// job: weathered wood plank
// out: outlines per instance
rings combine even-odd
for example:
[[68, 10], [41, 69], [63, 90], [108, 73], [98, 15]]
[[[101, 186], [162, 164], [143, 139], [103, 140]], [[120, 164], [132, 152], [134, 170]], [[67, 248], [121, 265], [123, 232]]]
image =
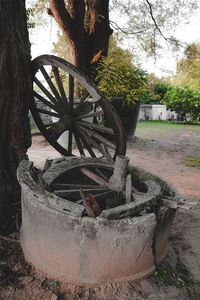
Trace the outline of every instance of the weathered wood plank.
[[96, 156], [92, 149], [92, 146], [94, 146], [104, 157], [109, 158], [110, 158], [108, 154], [107, 153], [106, 151], [105, 153], [103, 146], [102, 148], [102, 144], [100, 144], [97, 142], [90, 136], [85, 131], [81, 130], [80, 126], [78, 129], [79, 132], [81, 132], [82, 138], [83, 141], [86, 147], [86, 148], [92, 157], [96, 157]]
[[80, 155], [85, 156], [84, 150], [80, 139], [79, 137], [79, 133], [77, 129], [75, 129], [73, 133], [74, 133], [75, 141], [76, 139], [76, 144], [77, 144]]
[[91, 157], [96, 158], [96, 156], [93, 150], [92, 150], [90, 141], [88, 140], [88, 136], [79, 128], [77, 128], [77, 132], [78, 131], [82, 142], [85, 147], [91, 156]]
[[81, 170], [80, 168], [81, 172], [89, 178], [93, 180], [93, 181], [97, 183], [101, 186], [104, 187], [108, 187], [108, 183], [102, 178], [100, 177], [90, 170], [86, 168], [81, 168]]
[[98, 116], [103, 115], [103, 111], [97, 111], [99, 112], [94, 112], [86, 114], [79, 115], [74, 117], [74, 120], [79, 120], [87, 118], [95, 117]]
[[67, 113], [68, 103], [67, 96], [66, 96], [63, 85], [62, 80], [60, 76], [59, 69], [56, 67], [52, 67], [52, 70], [54, 74], [56, 81], [57, 84], [62, 98], [62, 102], [63, 102], [65, 109], [66, 107], [66, 111]]
[[57, 100], [60, 104], [63, 102], [62, 99], [57, 90], [51, 79], [43, 66], [39, 68], [41, 69], [40, 70], [49, 86], [49, 87]]
[[78, 116], [85, 115], [89, 114], [93, 109], [93, 108], [92, 104], [88, 101], [87, 101], [83, 103], [82, 103], [76, 108], [74, 112], [74, 116]]
[[102, 188], [101, 186], [97, 185], [89, 185], [79, 184], [63, 183], [53, 183], [52, 186], [54, 189], [70, 189], [68, 188], [75, 189], [79, 189], [80, 191], [80, 188], [89, 188], [87, 189], [93, 188], [101, 190]]
[[111, 148], [115, 150], [116, 149], [116, 145], [111, 142], [107, 139], [97, 133], [93, 131], [88, 128], [85, 127], [79, 124], [81, 123], [78, 120], [76, 123], [78, 126], [79, 127], [89, 135], [102, 143], [106, 144], [107, 145]]
[[114, 135], [113, 129], [103, 126], [102, 126], [88, 122], [84, 121], [77, 121], [76, 123], [79, 125], [84, 126], [88, 128], [88, 127], [95, 130], [106, 133]]
[[74, 100], [74, 78], [73, 76], [69, 74], [69, 113], [72, 115]]
[[117, 156], [114, 165], [114, 169], [113, 174], [109, 180], [108, 185], [110, 189], [115, 191], [118, 192], [122, 192], [124, 191], [126, 175], [129, 161], [128, 157], [122, 156]]
[[54, 165], [43, 174], [43, 178], [45, 182], [49, 185], [51, 185], [57, 177], [66, 172], [74, 168], [89, 167], [93, 167], [93, 168], [97, 167], [113, 170], [113, 164], [109, 161], [105, 159], [104, 160], [100, 160], [96, 158], [87, 158], [83, 157], [79, 158], [75, 157], [73, 158], [65, 159], [64, 161]]
[[132, 198], [132, 185], [131, 174], [128, 174], [126, 177], [125, 192], [126, 190], [126, 202], [127, 204], [131, 202]]
[[35, 76], [34, 81], [37, 85], [43, 92], [51, 101], [60, 111], [61, 108], [56, 100], [52, 95], [44, 86]]
[[49, 111], [42, 109], [37, 108], [37, 112], [40, 113], [49, 115], [59, 118], [59, 114], [55, 113], [51, 111]]
[[38, 92], [33, 91], [33, 93], [34, 97], [35, 97], [41, 101], [49, 107], [55, 111], [58, 112], [58, 111], [57, 107], [53, 104], [51, 104], [53, 103], [49, 101], [37, 93]]
[[152, 204], [156, 204], [160, 201], [161, 189], [160, 185], [156, 183], [153, 181], [144, 181], [143, 183], [145, 184], [148, 189], [146, 194], [142, 195], [140, 200], [131, 202], [131, 203], [123, 205], [117, 206], [117, 207], [105, 210], [102, 211], [101, 216], [108, 219], [120, 219], [125, 217], [132, 216], [131, 217], [137, 214], [145, 208], [148, 203], [148, 205]]

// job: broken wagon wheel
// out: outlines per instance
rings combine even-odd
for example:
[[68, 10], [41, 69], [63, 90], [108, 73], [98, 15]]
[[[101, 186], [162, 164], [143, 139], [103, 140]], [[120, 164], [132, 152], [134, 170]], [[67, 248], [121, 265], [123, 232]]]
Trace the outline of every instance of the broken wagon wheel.
[[[117, 155], [125, 155], [126, 147], [125, 137], [121, 123], [117, 114], [108, 100], [102, 97], [97, 87], [88, 77], [67, 61], [52, 55], [42, 55], [32, 61], [33, 79], [33, 96], [30, 109], [36, 124], [41, 132], [50, 144], [59, 152], [65, 156], [77, 155], [78, 148], [78, 155], [84, 156], [113, 158]], [[103, 115], [104, 124], [94, 124], [94, 118]]]
[[[57, 163], [52, 163], [52, 165], [43, 175], [43, 179], [48, 188], [58, 196], [63, 198], [69, 201], [75, 202], [78, 204], [84, 204], [84, 197], [80, 196], [83, 195], [87, 196], [91, 195], [96, 202], [96, 199], [103, 210], [106, 206], [106, 201], [110, 202], [113, 198], [113, 191], [109, 190], [107, 183], [112, 174], [113, 170], [113, 164], [109, 161], [105, 159], [80, 157], [82, 158], [73, 157], [75, 158], [67, 158]], [[84, 174], [83, 169], [93, 174], [94, 178], [90, 178], [87, 174]], [[105, 181], [105, 185], [101, 183]], [[98, 179], [96, 182], [96, 178]]]
[[159, 184], [150, 180], [142, 181], [138, 187], [138, 183], [133, 181], [127, 174], [126, 178], [130, 178], [132, 189], [132, 198], [127, 200], [127, 192], [126, 183], [122, 189], [122, 193], [118, 193], [118, 186], [113, 187], [113, 176], [115, 177], [117, 163], [118, 156], [114, 164], [104, 159], [99, 159], [82, 157], [80, 158], [75, 157], [73, 158], [66, 158], [61, 161], [53, 162], [49, 169], [43, 174], [43, 179], [47, 188], [58, 196], [69, 201], [75, 202], [78, 204], [83, 204], [84, 200], [80, 192], [83, 192], [83, 195], [91, 194], [97, 202], [102, 210], [104, 210], [101, 215], [107, 218], [121, 218], [124, 216], [133, 216], [143, 210], [147, 206], [160, 204], [161, 188]]

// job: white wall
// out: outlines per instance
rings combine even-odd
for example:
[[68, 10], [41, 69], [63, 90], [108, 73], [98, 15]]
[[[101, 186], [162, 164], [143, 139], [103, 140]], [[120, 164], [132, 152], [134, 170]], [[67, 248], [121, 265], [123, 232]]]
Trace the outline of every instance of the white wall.
[[166, 109], [166, 105], [148, 104], [145, 104], [141, 105], [139, 116], [139, 121], [152, 120], [177, 120], [177, 113], [173, 111], [173, 112]]

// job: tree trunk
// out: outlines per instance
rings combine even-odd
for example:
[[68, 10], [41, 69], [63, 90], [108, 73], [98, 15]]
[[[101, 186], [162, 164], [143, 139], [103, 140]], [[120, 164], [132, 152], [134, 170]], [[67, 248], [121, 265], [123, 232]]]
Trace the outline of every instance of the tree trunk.
[[8, 215], [14, 206], [10, 203], [15, 203], [20, 201], [20, 188], [16, 178], [16, 170], [20, 161], [26, 158], [26, 152], [31, 143], [30, 132], [30, 127], [28, 119], [28, 114], [29, 102], [31, 94], [30, 50], [26, 20], [25, 0], [0, 0], [0, 23], [1, 27], [0, 34], [0, 231], [3, 232], [10, 229], [6, 228], [9, 221], [14, 222], [13, 220], [8, 220]]
[[68, 1], [68, 7], [65, 6], [64, 0], [50, 0], [50, 7], [49, 14], [53, 16], [63, 32], [64, 35], [69, 42], [71, 49], [72, 59], [72, 63], [88, 75], [91, 75], [91, 71], [94, 70], [101, 56], [107, 56], [108, 50], [109, 38], [113, 31], [111, 29], [109, 25], [109, 0], [85, 0], [72, 0]]

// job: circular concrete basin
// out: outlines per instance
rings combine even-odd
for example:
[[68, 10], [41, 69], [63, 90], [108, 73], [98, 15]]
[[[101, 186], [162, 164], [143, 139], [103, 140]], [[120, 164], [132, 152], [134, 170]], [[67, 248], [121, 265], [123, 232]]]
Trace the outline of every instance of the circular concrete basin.
[[[18, 169], [18, 179], [22, 189], [22, 213], [21, 244], [26, 260], [30, 263], [38, 270], [42, 272], [47, 276], [59, 280], [64, 283], [94, 286], [111, 282], [124, 281], [136, 279], [146, 276], [153, 272], [156, 264], [160, 263], [166, 254], [170, 226], [173, 220], [176, 210], [165, 206], [161, 206], [156, 209], [156, 213], [148, 212], [139, 214], [136, 216], [129, 216], [115, 219], [107, 217], [106, 210], [97, 218], [82, 217], [83, 206], [64, 199], [57, 196], [53, 193], [46, 190], [44, 181], [41, 178], [41, 171], [34, 168], [32, 163], [28, 161], [22, 161]], [[154, 175], [139, 168], [131, 166], [129, 168], [133, 178], [140, 181], [153, 180], [161, 186], [162, 194], [178, 199], [179, 195], [174, 187], [164, 180]]]

